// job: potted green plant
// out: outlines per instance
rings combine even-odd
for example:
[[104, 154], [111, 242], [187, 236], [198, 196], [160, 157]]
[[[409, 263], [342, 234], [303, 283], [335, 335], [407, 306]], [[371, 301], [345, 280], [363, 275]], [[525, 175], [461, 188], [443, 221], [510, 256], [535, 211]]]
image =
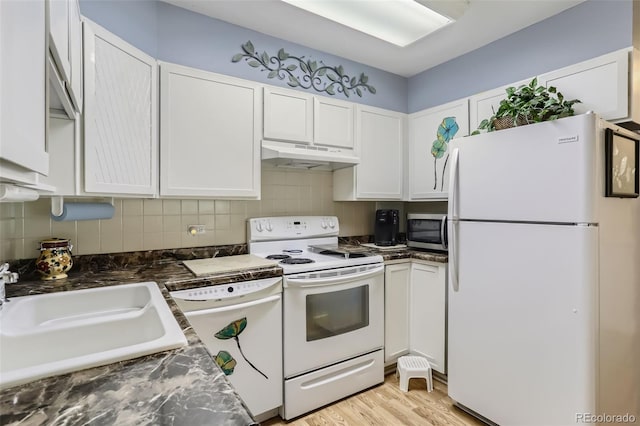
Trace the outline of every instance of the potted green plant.
[[501, 101], [497, 111], [494, 110], [494, 115], [487, 119], [482, 120], [477, 130], [471, 134], [478, 134], [482, 130], [491, 131], [562, 118], [574, 115], [573, 105], [582, 102], [577, 99], [567, 100], [555, 87], [538, 86], [537, 77], [528, 84], [517, 87], [510, 87], [506, 89], [507, 98]]

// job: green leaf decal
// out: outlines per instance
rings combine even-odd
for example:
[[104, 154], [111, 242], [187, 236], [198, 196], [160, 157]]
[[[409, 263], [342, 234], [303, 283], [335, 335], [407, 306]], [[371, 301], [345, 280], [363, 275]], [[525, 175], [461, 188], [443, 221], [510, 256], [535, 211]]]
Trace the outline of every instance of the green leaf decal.
[[224, 340], [236, 337], [246, 328], [247, 322], [246, 316], [229, 324], [221, 330], [215, 334], [216, 338]]
[[459, 127], [456, 121], [456, 117], [448, 117], [443, 119], [443, 120], [439, 126], [437, 132], [437, 138], [445, 142], [449, 142], [458, 131]]
[[[252, 363], [247, 358], [243, 352], [242, 348], [241, 348], [239, 336], [246, 327], [247, 325], [247, 319], [245, 317], [234, 321], [229, 324], [217, 333], [215, 335], [216, 338], [223, 340], [234, 339], [240, 353], [246, 362], [257, 372], [267, 379], [269, 378]], [[222, 368], [226, 375], [232, 374], [237, 363], [229, 353], [225, 351], [219, 351], [216, 357], [216, 361], [221, 368]]]
[[234, 55], [232, 59], [232, 62], [239, 62], [245, 55], [241, 53]]
[[252, 67], [256, 68], [260, 66], [260, 63], [258, 61], [254, 60], [250, 61], [247, 63]]
[[237, 364], [237, 363], [233, 356], [226, 351], [223, 350], [218, 352], [218, 353], [215, 357], [215, 361], [217, 365], [221, 368], [225, 375], [232, 375]]
[[433, 142], [432, 146], [431, 153], [434, 158], [438, 159], [442, 158], [448, 147], [446, 143], [446, 142], [443, 141], [439, 139], [438, 139]]

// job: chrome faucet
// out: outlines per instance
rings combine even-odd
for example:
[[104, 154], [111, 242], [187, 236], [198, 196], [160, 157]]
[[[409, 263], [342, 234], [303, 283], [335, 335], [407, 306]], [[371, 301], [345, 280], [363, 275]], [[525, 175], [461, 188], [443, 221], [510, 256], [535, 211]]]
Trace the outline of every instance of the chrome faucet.
[[5, 284], [17, 283], [19, 277], [18, 273], [12, 273], [9, 269], [9, 264], [5, 263], [0, 266], [0, 311], [4, 304], [9, 301], [6, 297]]

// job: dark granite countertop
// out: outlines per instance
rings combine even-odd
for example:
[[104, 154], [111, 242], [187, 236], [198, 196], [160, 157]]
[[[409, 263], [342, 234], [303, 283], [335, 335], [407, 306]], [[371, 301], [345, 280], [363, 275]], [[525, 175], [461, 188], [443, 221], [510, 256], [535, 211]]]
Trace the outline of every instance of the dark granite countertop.
[[341, 249], [346, 250], [353, 249], [354, 252], [362, 253], [364, 251], [382, 256], [385, 262], [404, 259], [408, 260], [421, 260], [442, 263], [448, 263], [448, 254], [446, 253], [435, 252], [419, 250], [411, 248], [407, 248], [381, 249], [364, 246], [362, 246], [358, 240], [339, 244]]
[[[12, 267], [21, 272], [21, 281], [6, 286], [7, 297], [13, 297], [149, 281], [157, 282], [189, 342], [185, 347], [108, 365], [43, 379], [0, 391], [0, 425], [155, 425], [251, 425], [256, 424], [244, 404], [213, 359], [169, 294], [170, 291], [265, 278], [282, 275], [282, 269], [276, 266], [196, 278], [180, 261], [185, 259], [247, 253], [245, 245], [218, 248], [214, 247], [199, 252], [175, 250], [167, 258], [167, 253], [140, 252], [129, 254], [85, 256], [73, 261], [77, 263], [66, 279], [58, 281], [41, 281], [36, 277], [31, 261], [21, 261]], [[447, 255], [410, 249], [383, 250], [371, 248], [369, 252], [382, 255], [385, 261], [417, 259], [445, 263], [448, 259]], [[359, 240], [341, 240], [341, 248], [362, 252]]]
[[108, 263], [91, 271], [87, 270], [71, 271], [68, 278], [58, 281], [41, 281], [28, 273], [25, 280], [6, 286], [7, 297], [12, 297], [148, 281], [155, 281], [161, 289], [188, 341], [188, 345], [181, 348], [112, 364], [39, 380], [0, 391], [0, 425], [155, 425], [252, 425], [256, 423], [236, 392], [170, 296], [169, 291], [283, 275], [279, 267], [265, 268], [196, 279], [179, 260], [167, 260], [138, 265], [114, 265]]

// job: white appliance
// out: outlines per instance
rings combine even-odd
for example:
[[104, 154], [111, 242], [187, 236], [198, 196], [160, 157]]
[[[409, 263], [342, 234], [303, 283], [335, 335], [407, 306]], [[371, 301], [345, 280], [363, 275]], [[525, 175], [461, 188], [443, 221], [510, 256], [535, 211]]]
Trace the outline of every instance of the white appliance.
[[384, 267], [382, 256], [342, 252], [338, 246], [339, 223], [337, 217], [276, 217], [249, 219], [248, 227], [249, 250], [251, 254], [270, 259], [280, 259], [284, 273], [283, 314], [284, 349], [284, 404], [280, 414], [287, 420], [384, 381]]
[[326, 147], [307, 144], [262, 140], [262, 161], [270, 163], [282, 167], [301, 168], [319, 170], [335, 170], [352, 166], [357, 165], [360, 161], [351, 148]]
[[449, 209], [449, 257], [448, 388], [450, 397], [460, 406], [501, 425], [569, 425], [579, 423], [606, 422], [607, 416], [640, 416], [640, 198], [605, 198], [605, 127], [637, 140], [638, 135], [610, 124], [591, 113], [451, 141]]
[[282, 387], [283, 383], [282, 362], [282, 279], [277, 277], [257, 280], [176, 291], [170, 293], [189, 321], [196, 332], [258, 422], [274, 416], [282, 403]]

